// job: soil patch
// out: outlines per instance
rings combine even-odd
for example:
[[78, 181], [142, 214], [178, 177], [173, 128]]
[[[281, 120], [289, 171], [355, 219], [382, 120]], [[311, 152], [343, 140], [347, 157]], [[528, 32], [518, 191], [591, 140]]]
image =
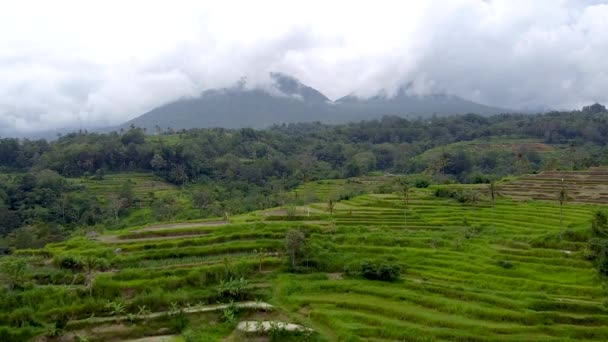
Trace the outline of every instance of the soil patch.
[[176, 223], [170, 224], [166, 224], [154, 225], [132, 231], [135, 232], [151, 231], [172, 229], [181, 228], [187, 228], [206, 227], [221, 226], [226, 225], [230, 223], [229, 221], [219, 221], [193, 222]]

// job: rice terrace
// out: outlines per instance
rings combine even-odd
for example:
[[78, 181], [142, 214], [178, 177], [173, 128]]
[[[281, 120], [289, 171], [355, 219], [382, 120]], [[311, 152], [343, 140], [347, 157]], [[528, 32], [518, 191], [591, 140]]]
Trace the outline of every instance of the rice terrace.
[[[180, 341], [189, 336], [181, 328], [188, 326], [212, 340], [388, 341], [565, 341], [608, 340], [608, 315], [605, 286], [592, 261], [591, 222], [602, 196], [608, 173], [604, 168], [581, 172], [544, 172], [498, 183], [494, 202], [488, 185], [436, 185], [407, 188], [407, 195], [390, 186], [398, 177], [388, 175], [342, 181], [313, 181], [298, 187], [299, 204], [203, 221], [170, 222], [162, 225], [130, 227], [101, 234], [91, 233], [39, 249], [15, 250], [15, 268], [27, 268], [30, 283], [16, 298], [0, 297], [3, 309], [0, 317], [2, 341], [27, 339], [39, 335], [36, 340], [81, 341]], [[563, 180], [571, 199], [565, 202], [561, 211], [555, 194]], [[347, 186], [358, 189], [356, 195], [331, 197]], [[299, 231], [290, 253], [285, 236]], [[53, 328], [62, 332], [54, 337], [45, 322], [55, 322]], [[24, 281], [15, 270], [14, 287]], [[285, 272], [293, 261], [297, 273]]]

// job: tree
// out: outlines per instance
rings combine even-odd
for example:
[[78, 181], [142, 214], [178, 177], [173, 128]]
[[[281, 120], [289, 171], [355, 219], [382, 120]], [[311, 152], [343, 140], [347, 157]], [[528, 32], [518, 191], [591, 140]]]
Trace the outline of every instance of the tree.
[[119, 198], [121, 198], [124, 202], [124, 207], [125, 209], [130, 207], [134, 204], [135, 200], [135, 194], [133, 188], [133, 183], [130, 178], [126, 181], [125, 181], [119, 191]]
[[125, 145], [134, 144], [143, 144], [145, 141], [145, 136], [144, 131], [140, 128], [131, 127], [128, 131], [123, 134], [121, 138], [121, 142]]
[[561, 183], [562, 181], [562, 185], [558, 195], [558, 199], [560, 206], [560, 240], [563, 239], [563, 207], [568, 198], [564, 183], [564, 179], [562, 178]]
[[399, 182], [400, 188], [402, 194], [402, 198], [404, 202], [404, 219], [405, 227], [407, 230], [407, 212], [409, 203], [410, 187], [410, 186], [408, 181], [404, 179], [400, 179]]
[[289, 254], [290, 258], [291, 269], [294, 270], [296, 263], [296, 257], [302, 250], [305, 244], [306, 240], [305, 236], [302, 231], [298, 230], [294, 230], [292, 229], [287, 232], [285, 240], [285, 248], [287, 253]]
[[492, 180], [488, 186], [490, 194], [491, 206], [491, 234], [493, 234], [495, 229], [494, 217], [495, 201], [497, 194], [497, 190], [496, 185], [494, 180]]
[[593, 105], [588, 106], [584, 106], [582, 110], [583, 112], [595, 114], [599, 113], [603, 113], [607, 112], [607, 111], [606, 107], [598, 103], [594, 103]]
[[264, 258], [267, 252], [268, 251], [264, 248], [260, 248], [258, 251], [258, 249], [254, 249], [254, 252], [257, 258], [257, 259], [259, 266], [259, 272], [262, 272], [262, 267]]
[[213, 197], [211, 193], [209, 191], [205, 190], [197, 190], [199, 191], [195, 191], [192, 195], [192, 198], [194, 206], [200, 210], [201, 216], [202, 214], [204, 209], [206, 209], [209, 204], [213, 201]]
[[170, 174], [171, 181], [177, 184], [184, 185], [188, 180], [188, 175], [187, 170], [185, 165], [181, 164], [177, 164], [173, 166], [173, 167]]
[[22, 286], [25, 281], [27, 272], [27, 264], [25, 260], [18, 258], [11, 258], [6, 260], [0, 264], [0, 275], [6, 284], [9, 291], [11, 291], [18, 287]]
[[152, 206], [155, 217], [159, 220], [169, 220], [173, 218], [182, 208], [181, 204], [177, 198], [173, 196], [165, 196], [158, 199], [154, 202]]
[[126, 200], [119, 196], [113, 195], [108, 197], [108, 206], [113, 216], [116, 223], [118, 222], [121, 210], [126, 207], [125, 206]]
[[477, 191], [472, 191], [470, 195], [470, 203], [472, 204], [475, 214], [477, 211], [477, 206], [480, 200], [480, 193]]
[[608, 237], [608, 214], [603, 211], [595, 211], [592, 221], [592, 232], [595, 237]]
[[92, 295], [94, 276], [94, 272], [96, 268], [100, 266], [100, 264], [97, 258], [93, 256], [86, 256], [80, 260], [82, 267], [85, 272], [85, 286], [89, 291], [89, 296], [93, 296]]
[[103, 180], [105, 176], [105, 172], [104, 171], [102, 168], [100, 168], [95, 171], [95, 175], [93, 177], [94, 180]]
[[167, 163], [166, 161], [162, 156], [161, 154], [155, 153], [153, 157], [151, 161], [150, 160], [150, 165], [154, 170], [159, 171], [165, 169], [166, 165], [167, 167]]
[[330, 215], [330, 217], [333, 221], [333, 215], [335, 207], [335, 204], [331, 198], [328, 201], [327, 209]]
[[7, 205], [0, 201], [0, 235], [4, 235], [7, 234], [21, 226], [21, 220], [17, 212], [11, 210]]
[[330, 215], [330, 233], [333, 235], [336, 229], [334, 220], [333, 215], [333, 214], [335, 210], [335, 204], [334, 202], [331, 198], [328, 200], [327, 209]]

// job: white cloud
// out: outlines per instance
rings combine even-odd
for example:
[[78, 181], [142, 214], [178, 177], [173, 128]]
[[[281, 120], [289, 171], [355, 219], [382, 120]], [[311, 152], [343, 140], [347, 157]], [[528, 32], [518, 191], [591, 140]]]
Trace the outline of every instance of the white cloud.
[[244, 75], [253, 83], [266, 80], [268, 71], [278, 71], [293, 75], [333, 98], [355, 91], [366, 96], [385, 88], [390, 92], [404, 83], [413, 82], [417, 92], [445, 92], [497, 106], [520, 108], [546, 105], [558, 108], [572, 108], [594, 101], [608, 101], [608, 5], [601, 1], [563, 0], [534, 0], [375, 1], [371, 2], [337, 1], [290, 2], [286, 1], [226, 1], [210, 3], [195, 1], [40, 1], [6, 2], [0, 16], [0, 132], [13, 133], [65, 127], [117, 124], [141, 114], [154, 107], [182, 96], [194, 95], [206, 88], [230, 85]]

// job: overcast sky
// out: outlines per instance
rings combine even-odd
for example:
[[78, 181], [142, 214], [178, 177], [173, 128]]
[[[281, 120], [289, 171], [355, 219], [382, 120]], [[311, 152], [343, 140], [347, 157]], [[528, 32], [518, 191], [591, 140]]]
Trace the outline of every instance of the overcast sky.
[[203, 89], [230, 85], [245, 74], [252, 83], [263, 82], [269, 70], [290, 74], [334, 99], [352, 92], [367, 96], [383, 89], [390, 91], [402, 84], [413, 82], [417, 93], [449, 93], [486, 104], [518, 109], [545, 106], [553, 108], [574, 108], [596, 101], [608, 103], [608, 5], [605, 1], [561, 0], [321, 1], [176, 1], [60, 1], [19, 1], [5, 1], [0, 8], [0, 132], [28, 132], [65, 127], [119, 124], [176, 98], [196, 95]]

